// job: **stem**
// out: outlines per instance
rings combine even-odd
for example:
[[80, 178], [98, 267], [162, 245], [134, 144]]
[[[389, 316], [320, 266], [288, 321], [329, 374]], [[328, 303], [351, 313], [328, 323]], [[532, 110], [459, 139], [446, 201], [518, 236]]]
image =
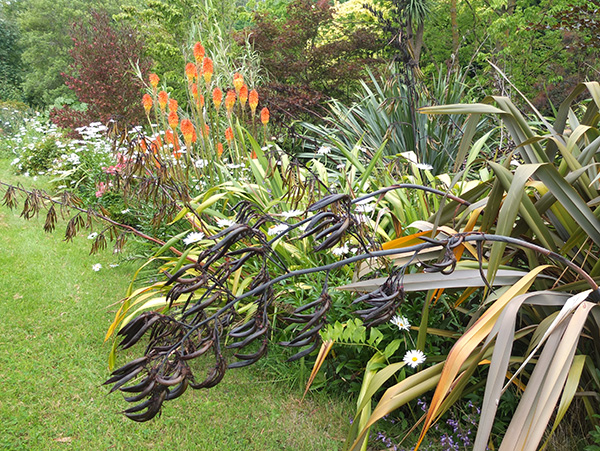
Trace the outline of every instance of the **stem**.
[[[131, 226], [120, 223], [108, 217], [94, 211], [93, 214], [96, 218], [134, 234], [139, 237], [161, 246], [163, 246], [167, 243], [163, 241], [148, 235], [138, 230]], [[47, 193], [40, 192], [40, 197], [54, 204], [66, 207], [86, 214], [90, 214], [90, 210], [86, 210], [82, 208], [72, 205], [67, 205], [64, 203], [51, 197]], [[32, 192], [18, 186], [16, 186], [0, 181], [0, 186], [3, 186], [15, 189], [31, 196]], [[174, 247], [171, 246], [169, 249], [178, 256], [182, 256], [184, 254]], [[195, 263], [197, 261], [188, 256], [187, 260]]]

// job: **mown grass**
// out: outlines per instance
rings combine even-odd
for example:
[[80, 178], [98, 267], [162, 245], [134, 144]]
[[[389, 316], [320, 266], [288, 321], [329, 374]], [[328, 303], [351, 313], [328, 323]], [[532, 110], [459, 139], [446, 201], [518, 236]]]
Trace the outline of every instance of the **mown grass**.
[[[188, 391], [179, 400], [166, 404], [161, 417], [145, 424], [133, 423], [119, 414], [126, 404], [119, 394], [108, 395], [108, 389], [100, 384], [108, 377], [107, 356], [111, 345], [103, 342], [104, 334], [114, 315], [114, 304], [124, 292], [135, 266], [123, 263], [113, 269], [108, 265], [119, 262], [109, 251], [90, 257], [87, 233], [70, 243], [63, 242], [64, 223], [51, 235], [42, 231], [43, 217], [27, 221], [19, 217], [19, 212], [0, 207], [0, 449], [13, 450], [118, 450], [141, 449], [174, 450], [332, 450], [340, 448], [352, 409], [349, 404], [319, 396], [300, 403], [301, 392], [275, 383], [255, 368], [228, 371], [221, 384], [209, 391]], [[15, 182], [6, 160], [0, 160], [0, 180]], [[101, 263], [103, 268], [95, 273], [91, 268], [94, 263]]]

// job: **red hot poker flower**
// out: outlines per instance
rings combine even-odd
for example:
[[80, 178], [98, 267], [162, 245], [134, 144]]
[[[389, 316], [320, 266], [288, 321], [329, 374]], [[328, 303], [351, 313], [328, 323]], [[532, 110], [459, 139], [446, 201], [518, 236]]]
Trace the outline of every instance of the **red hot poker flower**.
[[264, 107], [261, 111], [261, 121], [265, 126], [268, 124], [270, 116], [268, 108]]
[[148, 94], [144, 94], [142, 101], [143, 106], [146, 112], [148, 115], [153, 105], [153, 101], [152, 97]]
[[236, 99], [236, 95], [234, 91], [230, 89], [227, 93], [225, 101], [225, 106], [228, 114], [232, 114], [231, 113], [235, 104]]
[[174, 99], [169, 99], [168, 104], [168, 111], [171, 112], [177, 112], [178, 108], [178, 102]]
[[220, 88], [216, 87], [213, 91], [212, 95], [213, 101], [217, 110], [218, 111], [222, 102], [223, 93], [222, 92]]
[[198, 63], [203, 60], [205, 54], [205, 50], [201, 43], [197, 41], [193, 48], [193, 52], [196, 62]]
[[254, 116], [257, 107], [258, 105], [258, 95], [257, 91], [254, 88], [250, 93], [248, 102]]
[[202, 73], [206, 84], [209, 85], [213, 74], [213, 63], [211, 59], [207, 57], [203, 59], [203, 64]]
[[196, 65], [193, 63], [187, 63], [185, 70], [186, 75], [188, 79], [188, 82], [192, 83], [196, 77], [197, 76], [197, 72]]
[[158, 94], [158, 99], [159, 105], [162, 111], [164, 111], [167, 105], [168, 101], [168, 96], [167, 92], [163, 91], [160, 91]]
[[239, 99], [243, 109], [248, 99], [248, 89], [246, 85], [244, 84], [243, 84], [240, 89], [239, 95]]
[[152, 86], [155, 91], [156, 91], [158, 84], [160, 79], [159, 78], [157, 74], [151, 73], [149, 76], [150, 85]]
[[233, 132], [231, 127], [228, 127], [225, 131], [225, 138], [229, 146], [230, 145], [231, 147], [231, 143], [233, 139]]
[[233, 83], [235, 90], [236, 94], [240, 95], [240, 90], [241, 88], [244, 84], [244, 80], [243, 75], [239, 73], [235, 73], [233, 77]]
[[196, 84], [193, 84], [192, 87], [192, 95], [194, 99], [198, 99], [198, 89]]
[[219, 158], [220, 158], [223, 153], [223, 147], [222, 143], [219, 142], [217, 145], [217, 154]]
[[170, 127], [174, 130], [176, 129], [179, 122], [179, 119], [177, 114], [176, 111], [171, 111], [168, 116], [168, 123]]
[[187, 146], [189, 147], [192, 141], [194, 133], [194, 127], [192, 123], [189, 119], [186, 118], [181, 121], [181, 130], [185, 141]]

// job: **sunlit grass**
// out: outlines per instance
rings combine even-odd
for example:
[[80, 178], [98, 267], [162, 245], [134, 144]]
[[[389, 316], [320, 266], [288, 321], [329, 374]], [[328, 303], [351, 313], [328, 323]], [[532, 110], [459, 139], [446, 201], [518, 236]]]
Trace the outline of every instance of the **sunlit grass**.
[[[103, 342], [104, 334], [114, 315], [114, 305], [124, 293], [135, 266], [126, 263], [110, 268], [119, 260], [108, 251], [90, 257], [86, 232], [69, 244], [63, 241], [64, 223], [51, 235], [42, 231], [43, 217], [28, 222], [19, 217], [19, 212], [0, 206], [0, 391], [0, 450], [51, 450], [58, 449], [99, 450], [114, 449], [203, 450], [334, 450], [341, 447], [351, 409], [347, 404], [319, 397], [300, 403], [301, 391], [273, 383], [255, 368], [228, 371], [222, 384], [208, 391], [190, 390], [175, 402], [167, 403], [160, 418], [145, 424], [135, 424], [119, 414], [126, 404], [119, 394], [107, 395], [108, 389], [100, 384], [108, 377], [107, 359], [109, 344]], [[9, 172], [7, 160], [0, 160], [0, 181], [15, 180]], [[99, 262], [103, 268], [95, 273], [91, 266]]]

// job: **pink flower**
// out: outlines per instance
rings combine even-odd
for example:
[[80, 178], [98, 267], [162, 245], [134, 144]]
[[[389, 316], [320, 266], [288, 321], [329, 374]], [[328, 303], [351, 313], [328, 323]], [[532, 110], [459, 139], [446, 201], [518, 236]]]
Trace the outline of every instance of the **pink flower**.
[[97, 190], [95, 194], [97, 198], [99, 198], [103, 196], [106, 191], [108, 187], [107, 186], [104, 182], [99, 182], [96, 186]]

